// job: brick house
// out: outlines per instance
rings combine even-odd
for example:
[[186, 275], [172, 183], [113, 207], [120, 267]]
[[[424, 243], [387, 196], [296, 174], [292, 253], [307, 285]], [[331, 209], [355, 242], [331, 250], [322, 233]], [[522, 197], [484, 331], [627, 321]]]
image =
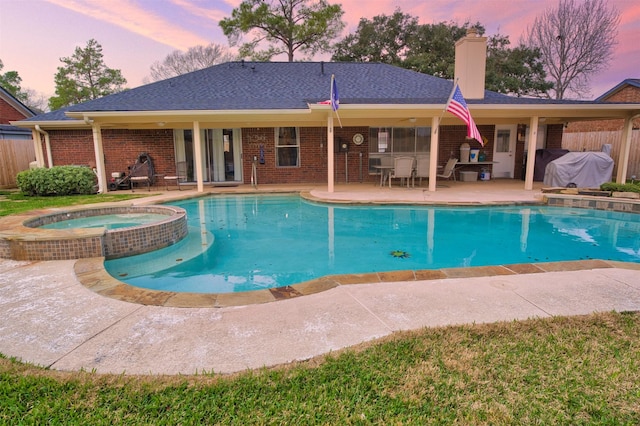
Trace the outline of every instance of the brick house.
[[[468, 164], [469, 171], [489, 166], [492, 178], [522, 178], [524, 153], [540, 147], [560, 148], [564, 123], [586, 118], [623, 118], [640, 111], [640, 104], [619, 104], [577, 101], [557, 101], [512, 97], [484, 90], [484, 59], [486, 55], [486, 38], [469, 34], [456, 44], [456, 78], [485, 142], [483, 147], [476, 140], [466, 140], [467, 127], [459, 118], [444, 110], [454, 85], [451, 81], [380, 63], [268, 62], [230, 62], [136, 88], [13, 123], [32, 130], [39, 163], [44, 166], [71, 164], [96, 165], [101, 190], [105, 190], [112, 172], [122, 172], [143, 152], [152, 157], [157, 175], [176, 174], [177, 164], [186, 164], [187, 179], [202, 192], [204, 185], [235, 185], [249, 183], [254, 166], [260, 183], [326, 183], [332, 192], [334, 182], [374, 182], [379, 179], [377, 166], [386, 155], [429, 155], [431, 160], [429, 190], [435, 191], [437, 166], [458, 155], [463, 142], [482, 150], [486, 165]], [[330, 96], [332, 75], [336, 78], [340, 105], [336, 112], [325, 102]], [[532, 189], [533, 167], [533, 161], [526, 168], [525, 188]]]
[[29, 163], [35, 160], [34, 145], [30, 142], [32, 139], [31, 130], [11, 125], [11, 122], [33, 117], [35, 113], [16, 98], [4, 88], [0, 87], [0, 188], [10, 188], [15, 187], [15, 178], [18, 172], [25, 170], [29, 167]]
[[30, 139], [30, 132], [26, 129], [14, 126], [10, 124], [13, 121], [23, 120], [35, 116], [36, 114], [2, 87], [0, 87], [0, 139]]
[[[624, 103], [640, 103], [640, 79], [626, 79], [596, 99], [599, 102]], [[616, 131], [623, 129], [624, 123], [624, 119], [619, 119], [615, 120], [596, 120], [570, 123], [564, 131], [568, 133], [581, 132]], [[633, 121], [633, 128], [636, 129], [640, 128], [640, 117]]]

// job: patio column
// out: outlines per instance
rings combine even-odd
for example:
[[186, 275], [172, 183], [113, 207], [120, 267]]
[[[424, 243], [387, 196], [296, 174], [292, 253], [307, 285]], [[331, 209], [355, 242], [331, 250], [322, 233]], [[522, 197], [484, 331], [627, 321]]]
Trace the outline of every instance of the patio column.
[[327, 174], [327, 184], [328, 182], [327, 191], [330, 193], [334, 193], [334, 132], [333, 117], [330, 112], [328, 116], [327, 127], [327, 165], [328, 169]]
[[204, 192], [203, 179], [202, 154], [201, 139], [200, 130], [200, 126], [198, 121], [193, 121], [193, 139], [195, 155], [196, 176], [197, 186], [197, 191], [201, 193]]
[[439, 141], [438, 136], [439, 121], [439, 117], [435, 116], [432, 117], [431, 130], [430, 157], [429, 182], [429, 192], [436, 192], [437, 167], [438, 161]]
[[106, 174], [104, 160], [104, 153], [102, 137], [100, 124], [92, 123], [92, 130], [94, 146], [94, 151], [96, 167], [96, 173], [98, 181], [98, 193], [106, 193], [107, 183]]
[[524, 190], [533, 190], [533, 180], [535, 161], [535, 154], [537, 142], [538, 118], [537, 116], [533, 116], [530, 120], [528, 135], [527, 160], [525, 179], [525, 183]]
[[618, 160], [618, 164], [616, 182], [622, 184], [626, 183], [626, 178], [628, 170], [628, 166], [630, 151], [632, 131], [633, 129], [633, 117], [628, 117], [625, 119], [620, 146], [620, 151]]

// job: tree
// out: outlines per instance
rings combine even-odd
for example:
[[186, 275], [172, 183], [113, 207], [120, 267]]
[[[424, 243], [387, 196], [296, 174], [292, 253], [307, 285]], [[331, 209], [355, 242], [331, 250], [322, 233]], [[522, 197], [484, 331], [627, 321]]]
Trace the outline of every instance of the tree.
[[[486, 29], [478, 22], [474, 24], [467, 22], [461, 25], [452, 22], [418, 25], [418, 18], [404, 13], [397, 9], [392, 16], [379, 15], [370, 20], [361, 19], [355, 33], [348, 35], [335, 45], [334, 61], [382, 62], [447, 79], [453, 79], [455, 70], [455, 43], [466, 35], [468, 29], [474, 28], [482, 35]], [[545, 81], [545, 73], [540, 60], [540, 52], [521, 45], [514, 49], [509, 48], [510, 42], [508, 36], [496, 35], [488, 38], [486, 81], [486, 89], [519, 96], [543, 96], [551, 85]]]
[[420, 72], [448, 79], [453, 79], [455, 69], [455, 43], [460, 39], [465, 36], [468, 29], [475, 28], [480, 35], [484, 34], [485, 28], [477, 21], [474, 25], [467, 21], [463, 25], [459, 25], [453, 22], [442, 22], [435, 24], [426, 24], [419, 27], [405, 61], [404, 67]]
[[613, 7], [609, 7], [606, 0], [560, 0], [557, 8], [550, 8], [535, 19], [528, 31], [526, 43], [529, 47], [539, 49], [547, 73], [555, 85], [548, 95], [557, 99], [563, 99], [571, 93], [580, 98], [590, 95], [588, 85], [591, 76], [607, 67], [613, 56], [613, 49], [617, 42], [617, 29], [620, 19], [620, 13]]
[[[239, 51], [240, 57], [248, 57], [258, 60], [268, 60], [279, 54], [286, 53], [289, 62], [293, 62], [295, 52], [299, 50], [312, 56], [317, 53], [330, 51], [330, 42], [340, 34], [345, 25], [341, 19], [343, 12], [341, 5], [330, 5], [324, 0], [244, 0], [237, 9], [233, 9], [231, 18], [225, 18], [219, 23], [224, 33], [228, 38], [231, 46], [237, 45], [242, 35], [251, 33], [255, 36], [250, 42], [242, 44]], [[264, 43], [268, 44], [266, 50], [258, 50]]]
[[122, 91], [126, 83], [126, 79], [122, 75], [120, 70], [108, 68], [103, 61], [102, 47], [96, 40], [92, 39], [87, 42], [86, 48], [77, 47], [71, 57], [62, 58], [59, 60], [66, 65], [59, 68], [55, 76], [56, 92], [57, 96], [49, 98], [49, 106], [53, 110]]
[[[20, 101], [24, 103], [26, 99], [26, 95], [22, 93], [21, 84], [22, 80], [17, 71], [8, 71], [4, 74], [0, 73], [0, 86], [3, 88], [13, 96]], [[0, 71], [2, 71], [4, 67], [2, 60], [0, 60]]]
[[233, 56], [224, 48], [216, 44], [212, 43], [206, 46], [197, 46], [189, 48], [186, 52], [176, 50], [171, 53], [161, 62], [155, 62], [151, 67], [151, 72], [150, 81], [157, 81], [184, 74], [209, 67], [214, 65], [232, 60]]
[[497, 34], [488, 38], [487, 55], [487, 68], [485, 84], [487, 89], [498, 92], [518, 96], [545, 97], [548, 90], [552, 88], [553, 83], [546, 81], [546, 75], [540, 56], [539, 50], [528, 48], [522, 45], [512, 49], [508, 47], [510, 44], [509, 37]]
[[361, 17], [355, 33], [348, 35], [341, 41], [334, 45], [333, 61], [362, 62], [380, 62], [400, 66], [403, 62], [408, 49], [419, 27], [417, 17], [402, 13], [398, 8], [392, 16], [381, 15], [375, 16], [371, 21]]

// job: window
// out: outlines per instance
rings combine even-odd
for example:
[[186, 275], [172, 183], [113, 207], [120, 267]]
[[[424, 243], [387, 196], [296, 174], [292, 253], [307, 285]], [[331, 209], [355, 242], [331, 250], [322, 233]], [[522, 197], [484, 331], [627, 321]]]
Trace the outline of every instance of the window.
[[414, 155], [418, 153], [428, 153], [430, 149], [431, 127], [401, 127], [399, 128], [370, 128], [369, 143], [369, 150], [370, 154], [381, 153]]
[[386, 156], [427, 154], [430, 152], [431, 132], [431, 127], [399, 127], [395, 128], [370, 128], [369, 135], [369, 171], [376, 174], [378, 170], [372, 167], [381, 163], [380, 159]]
[[300, 145], [299, 140], [299, 133], [297, 127], [281, 127], [275, 129], [276, 135], [275, 134], [276, 148], [276, 167], [299, 167], [299, 149]]

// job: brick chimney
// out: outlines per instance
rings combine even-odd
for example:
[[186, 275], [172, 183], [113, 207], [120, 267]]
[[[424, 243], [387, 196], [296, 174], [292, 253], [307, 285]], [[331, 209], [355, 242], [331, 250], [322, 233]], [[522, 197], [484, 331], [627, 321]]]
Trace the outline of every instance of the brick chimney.
[[455, 62], [454, 81], [458, 81], [460, 88], [465, 99], [484, 99], [486, 64], [487, 38], [479, 36], [475, 28], [471, 28], [467, 30], [466, 36], [457, 41], [455, 47]]

